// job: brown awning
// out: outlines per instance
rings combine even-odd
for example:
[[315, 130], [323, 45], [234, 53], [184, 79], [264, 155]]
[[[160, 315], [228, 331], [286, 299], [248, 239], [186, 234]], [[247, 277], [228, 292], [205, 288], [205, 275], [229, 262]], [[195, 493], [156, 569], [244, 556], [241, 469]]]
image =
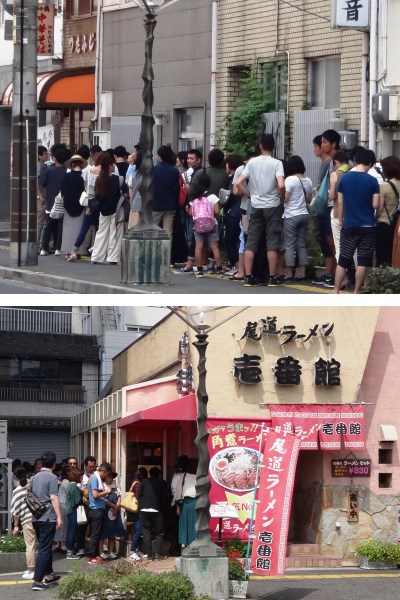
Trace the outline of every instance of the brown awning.
[[[84, 67], [86, 68], [68, 69], [37, 74], [37, 96], [38, 108], [42, 109], [73, 108], [90, 108], [94, 107], [95, 101], [95, 71], [94, 67]], [[1, 101], [1, 106], [11, 106], [12, 100], [13, 83], [11, 82], [4, 91]]]

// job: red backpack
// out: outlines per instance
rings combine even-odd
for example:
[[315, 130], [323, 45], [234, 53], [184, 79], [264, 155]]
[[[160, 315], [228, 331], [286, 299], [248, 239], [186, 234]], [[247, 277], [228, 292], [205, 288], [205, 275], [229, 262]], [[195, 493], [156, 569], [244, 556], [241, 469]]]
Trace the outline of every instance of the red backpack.
[[216, 221], [214, 216], [213, 209], [209, 201], [205, 196], [200, 198], [196, 198], [192, 203], [192, 215], [193, 219], [194, 229], [196, 233], [207, 233], [211, 232], [214, 228]]

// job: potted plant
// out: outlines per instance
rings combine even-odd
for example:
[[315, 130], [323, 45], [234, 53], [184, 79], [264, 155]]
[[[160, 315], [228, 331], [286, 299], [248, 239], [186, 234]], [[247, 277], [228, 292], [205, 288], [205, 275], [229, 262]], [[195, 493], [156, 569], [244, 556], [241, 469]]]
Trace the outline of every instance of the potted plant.
[[393, 569], [400, 565], [400, 547], [397, 543], [374, 539], [368, 539], [358, 543], [355, 548], [355, 553], [359, 560], [360, 568], [369, 569]]
[[229, 596], [232, 598], [246, 598], [247, 592], [248, 582], [245, 571], [245, 567], [240, 560], [240, 550], [235, 550], [230, 546], [227, 551], [228, 563], [229, 591]]
[[22, 571], [26, 570], [26, 548], [24, 539], [22, 535], [0, 535], [0, 573], [4, 573]]

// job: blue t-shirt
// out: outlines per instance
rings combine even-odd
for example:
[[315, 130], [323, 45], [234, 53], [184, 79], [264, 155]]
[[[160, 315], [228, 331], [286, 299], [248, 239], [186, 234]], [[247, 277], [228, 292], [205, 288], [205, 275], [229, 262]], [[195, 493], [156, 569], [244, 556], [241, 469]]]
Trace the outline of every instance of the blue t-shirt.
[[106, 509], [105, 501], [104, 497], [97, 498], [95, 499], [92, 494], [93, 490], [97, 490], [102, 491], [99, 487], [98, 481], [96, 476], [93, 476], [89, 479], [88, 484], [89, 508], [92, 509]]
[[339, 180], [338, 191], [343, 194], [343, 209], [344, 213], [343, 224], [344, 229], [356, 227], [374, 227], [376, 224], [375, 211], [372, 205], [372, 198], [374, 194], [379, 194], [379, 184], [376, 178], [367, 173], [355, 171], [349, 171]]

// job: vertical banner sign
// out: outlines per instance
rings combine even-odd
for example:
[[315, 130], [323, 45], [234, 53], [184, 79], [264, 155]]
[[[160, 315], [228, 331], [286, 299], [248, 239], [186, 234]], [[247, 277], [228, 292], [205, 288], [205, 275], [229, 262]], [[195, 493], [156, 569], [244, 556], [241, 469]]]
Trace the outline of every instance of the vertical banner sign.
[[298, 454], [301, 440], [296, 435], [278, 433], [272, 429], [268, 432], [264, 450], [257, 504], [257, 513], [254, 526], [254, 532], [250, 568], [251, 572], [258, 575], [271, 576], [284, 575], [287, 539], [289, 526], [291, 504]]
[[400, 544], [400, 502], [398, 502], [397, 507], [397, 534], [398, 544]]
[[348, 493], [347, 522], [358, 522], [359, 518], [358, 490], [353, 488], [349, 488]]
[[37, 52], [38, 56], [54, 56], [54, 28], [55, 8], [54, 4], [38, 4], [37, 9]]
[[[209, 432], [208, 445], [210, 456], [210, 464], [209, 471], [211, 486], [209, 497], [212, 505], [229, 506], [236, 507], [238, 519], [225, 518], [223, 522], [223, 532], [222, 541], [236, 537], [247, 540], [249, 536], [254, 497], [254, 488], [258, 486], [257, 475], [257, 464], [261, 462], [266, 438], [266, 434], [262, 432], [262, 423], [244, 419], [208, 419], [207, 428]], [[219, 519], [212, 518], [210, 522], [210, 530], [214, 541], [218, 541]]]

